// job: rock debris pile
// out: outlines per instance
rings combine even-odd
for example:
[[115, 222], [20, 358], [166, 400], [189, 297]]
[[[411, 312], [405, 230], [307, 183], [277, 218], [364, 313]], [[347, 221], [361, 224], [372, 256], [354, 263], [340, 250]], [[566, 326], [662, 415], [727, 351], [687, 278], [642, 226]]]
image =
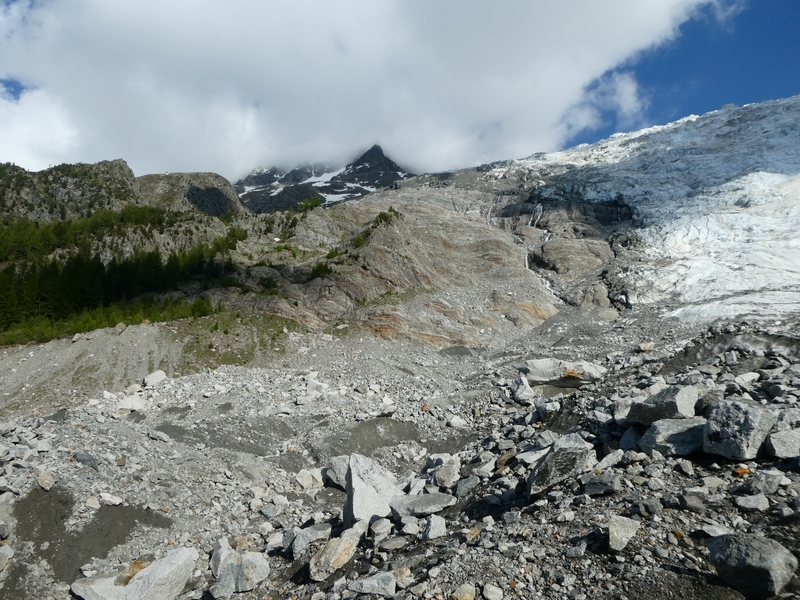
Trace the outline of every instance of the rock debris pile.
[[0, 421], [0, 563], [4, 597], [111, 599], [300, 598], [335, 600], [358, 597], [483, 599], [524, 598], [798, 598], [797, 555], [800, 550], [800, 352], [796, 329], [740, 325], [714, 326], [675, 355], [642, 350], [591, 360], [478, 358], [457, 384], [447, 405], [437, 401], [419, 378], [358, 380], [325, 363], [316, 371], [227, 368], [172, 380], [159, 370], [120, 393], [109, 393], [44, 417], [13, 417]]

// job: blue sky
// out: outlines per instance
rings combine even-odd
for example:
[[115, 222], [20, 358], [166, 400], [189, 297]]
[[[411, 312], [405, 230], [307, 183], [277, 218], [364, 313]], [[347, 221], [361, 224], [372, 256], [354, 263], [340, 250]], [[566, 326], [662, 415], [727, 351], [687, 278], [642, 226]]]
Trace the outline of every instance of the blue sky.
[[170, 171], [213, 171], [235, 180], [256, 167], [291, 166], [311, 161], [340, 166], [377, 142], [403, 167], [418, 172], [459, 168], [549, 151], [719, 108], [800, 93], [800, 0], [493, 0], [306, 0], [292, 3], [279, 0], [114, 0], [0, 0], [0, 158], [36, 171], [52, 164], [125, 158], [136, 174]]
[[[691, 114], [702, 114], [732, 103], [738, 105], [788, 97], [800, 93], [800, 2], [796, 0], [754, 0], [742, 5], [742, 10], [725, 21], [717, 20], [712, 7], [704, 7], [697, 17], [684, 23], [674, 41], [637, 56], [622, 68], [633, 73], [646, 104], [640, 123], [648, 125], [667, 123]], [[598, 141], [619, 130], [627, 130], [614, 111], [603, 111], [604, 126], [583, 131], [567, 140], [566, 145]]]

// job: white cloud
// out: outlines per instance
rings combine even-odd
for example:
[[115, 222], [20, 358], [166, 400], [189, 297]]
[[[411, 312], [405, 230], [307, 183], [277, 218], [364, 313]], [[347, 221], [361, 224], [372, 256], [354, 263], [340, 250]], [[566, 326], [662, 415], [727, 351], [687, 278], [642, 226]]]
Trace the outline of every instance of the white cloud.
[[[17, 101], [1, 100], [0, 128], [13, 127], [24, 114], [26, 132], [0, 141], [0, 157], [34, 169], [53, 162], [126, 158], [136, 173], [208, 169], [235, 179], [257, 165], [292, 164], [308, 160], [342, 163], [376, 142], [403, 165], [418, 171], [452, 168], [555, 149], [579, 128], [597, 126], [598, 110], [614, 110], [623, 122], [638, 124], [644, 103], [630, 71], [614, 71], [640, 52], [674, 38], [681, 24], [712, 0], [610, 0], [602, 2], [563, 1], [395, 0], [307, 0], [300, 2], [253, 0], [170, 2], [151, 0], [43, 0], [34, 3], [22, 0], [0, 8], [0, 78], [13, 78], [32, 88]], [[713, 0], [719, 8], [731, 2]]]

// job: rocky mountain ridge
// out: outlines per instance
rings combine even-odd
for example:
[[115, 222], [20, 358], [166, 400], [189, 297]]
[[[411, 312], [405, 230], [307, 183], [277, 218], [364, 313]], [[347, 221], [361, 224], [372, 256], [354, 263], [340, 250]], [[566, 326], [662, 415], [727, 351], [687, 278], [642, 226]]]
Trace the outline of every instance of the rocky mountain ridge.
[[498, 600], [516, 598], [797, 598], [800, 528], [800, 326], [792, 298], [797, 258], [790, 233], [796, 225], [800, 98], [720, 111], [567, 151], [447, 173], [421, 175], [353, 202], [309, 210], [266, 231], [268, 215], [234, 214], [226, 225], [248, 232], [229, 249], [235, 286], [183, 292], [204, 294], [225, 311], [196, 319], [102, 330], [0, 352], [0, 399], [7, 414], [0, 422], [0, 580], [5, 597], [162, 598], [441, 598]]
[[406, 172], [384, 154], [380, 146], [374, 145], [354, 161], [337, 170], [326, 165], [307, 165], [284, 171], [274, 167], [267, 169], [256, 169], [234, 185], [243, 203], [254, 213], [264, 213], [276, 210], [286, 210], [297, 206], [302, 201], [317, 197], [322, 204], [329, 205], [348, 200], [358, 199], [379, 189], [397, 186], [398, 182], [414, 176]]

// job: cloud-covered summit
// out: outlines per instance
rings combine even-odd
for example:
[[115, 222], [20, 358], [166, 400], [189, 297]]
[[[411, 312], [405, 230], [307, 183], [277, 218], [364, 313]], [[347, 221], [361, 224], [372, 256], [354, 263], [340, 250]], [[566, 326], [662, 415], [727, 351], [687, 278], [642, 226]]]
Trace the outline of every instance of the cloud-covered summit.
[[645, 103], [626, 65], [641, 52], [675, 38], [679, 26], [709, 4], [722, 10], [737, 5], [729, 0], [615, 0], [588, 2], [442, 0], [434, 3], [418, 0], [370, 0], [285, 2], [248, 0], [183, 2], [71, 0], [4, 0], [0, 5], [0, 159], [36, 169], [57, 163], [124, 157], [137, 173], [210, 169], [235, 180], [259, 165], [317, 162], [344, 164], [357, 150], [378, 143], [400, 163], [417, 172], [459, 167], [555, 149], [581, 129], [596, 126], [601, 111], [614, 110], [623, 121], [637, 126]]

